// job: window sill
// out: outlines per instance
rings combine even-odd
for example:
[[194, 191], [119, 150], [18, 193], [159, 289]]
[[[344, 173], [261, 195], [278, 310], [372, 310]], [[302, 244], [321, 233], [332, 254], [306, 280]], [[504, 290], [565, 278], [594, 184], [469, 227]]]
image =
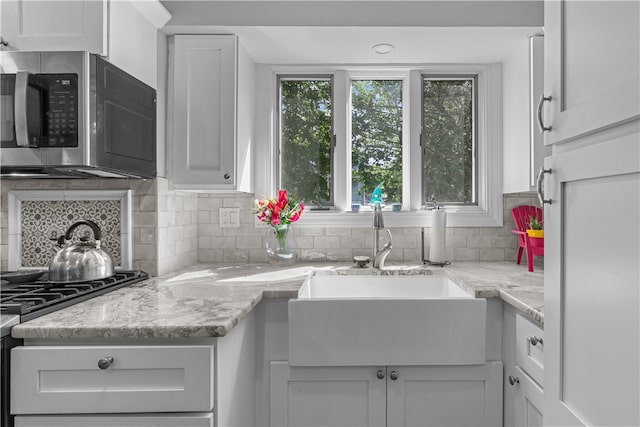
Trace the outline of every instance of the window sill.
[[[373, 220], [373, 211], [362, 211], [355, 213], [348, 211], [334, 211], [305, 211], [298, 222], [296, 222], [296, 227], [347, 227], [358, 228], [371, 227]], [[447, 226], [454, 227], [495, 227], [504, 225], [501, 210], [493, 216], [489, 213], [476, 206], [466, 207], [447, 207]], [[407, 227], [431, 227], [432, 217], [432, 211], [423, 210], [394, 212], [386, 209], [384, 213], [385, 226], [390, 228]]]

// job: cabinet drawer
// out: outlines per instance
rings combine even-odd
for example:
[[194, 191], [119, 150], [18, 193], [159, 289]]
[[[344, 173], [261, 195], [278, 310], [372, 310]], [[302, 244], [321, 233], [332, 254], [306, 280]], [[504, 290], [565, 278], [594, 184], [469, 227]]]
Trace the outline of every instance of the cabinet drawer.
[[516, 335], [517, 339], [516, 350], [516, 363], [537, 382], [542, 386], [543, 384], [543, 357], [544, 351], [543, 330], [539, 327], [519, 314], [516, 314]]
[[15, 418], [15, 427], [22, 427], [135, 427], [213, 427], [213, 413], [200, 413], [196, 414], [167, 414], [115, 415], [71, 415], [45, 416], [41, 415], [27, 416], [19, 416]]
[[[11, 412], [15, 414], [169, 412], [198, 411], [211, 411], [213, 407], [214, 351], [212, 346], [195, 345], [191, 346], [115, 346], [77, 347], [69, 346], [19, 347], [12, 350], [11, 377], [12, 381]], [[106, 358], [112, 358], [112, 363], [108, 363]]]

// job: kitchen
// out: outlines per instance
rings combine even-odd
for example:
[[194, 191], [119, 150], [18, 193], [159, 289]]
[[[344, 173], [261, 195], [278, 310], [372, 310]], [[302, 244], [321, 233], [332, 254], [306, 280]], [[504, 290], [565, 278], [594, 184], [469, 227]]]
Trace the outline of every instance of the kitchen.
[[[422, 48], [441, 63], [479, 63], [478, 74], [484, 72], [489, 113], [485, 135], [502, 143], [486, 145], [485, 170], [478, 173], [499, 184], [487, 186], [472, 220], [449, 207], [446, 257], [452, 265], [443, 269], [453, 276], [475, 277], [465, 269], [472, 265], [479, 283], [509, 277], [507, 272], [481, 274], [482, 265], [510, 265], [528, 286], [544, 284], [544, 319], [524, 315], [536, 327], [544, 326], [544, 406], [544, 424], [638, 424], [638, 382], [638, 344], [638, 39], [637, 2], [628, 2], [609, 7], [605, 3], [515, 2], [403, 2], [402, 7], [381, 2], [348, 2], [328, 14], [320, 2], [211, 2], [164, 2], [143, 17], [126, 2], [98, 2], [98, 22], [110, 25], [78, 38], [79, 46], [64, 37], [33, 37], [23, 50], [86, 50], [100, 54], [156, 90], [156, 178], [143, 180], [99, 179], [2, 179], [2, 271], [21, 268], [16, 218], [31, 202], [66, 203], [72, 214], [84, 208], [81, 203], [99, 194], [121, 209], [119, 224], [113, 224], [110, 248], [120, 245], [119, 268], [147, 271], [160, 294], [143, 294], [137, 285], [116, 291], [111, 296], [133, 314], [145, 307], [141, 300], [154, 297], [168, 308], [176, 301], [193, 303], [188, 286], [213, 309], [226, 300], [223, 293], [203, 294], [203, 281], [215, 276], [215, 290], [231, 285], [217, 282], [242, 264], [269, 271], [264, 243], [268, 229], [255, 223], [253, 198], [276, 192], [274, 163], [257, 159], [275, 159], [272, 138], [274, 124], [269, 115], [276, 89], [274, 74], [306, 71], [305, 66], [327, 64], [322, 73], [332, 72], [336, 83], [346, 82], [346, 72], [329, 68], [331, 64], [350, 64], [357, 75], [367, 63], [401, 68], [411, 76], [417, 74], [406, 63], [429, 64], [429, 60], [402, 58], [402, 44], [386, 60], [370, 52], [371, 45], [408, 30], [428, 40], [451, 40], [453, 49]], [[273, 352], [271, 361], [286, 360], [286, 331], [276, 326], [287, 321], [287, 302], [302, 281], [272, 281], [267, 274], [261, 284], [274, 299], [255, 294], [219, 307], [233, 318], [215, 322], [230, 329], [191, 331], [195, 353], [215, 347], [215, 422], [219, 425], [269, 425], [269, 369], [259, 354]], [[544, 31], [544, 94], [553, 98], [542, 106], [545, 143], [552, 154], [545, 160], [544, 197], [553, 201], [545, 205], [546, 251], [543, 270], [539, 261], [533, 274], [515, 264], [517, 245], [510, 220], [511, 208], [521, 204], [539, 205], [531, 181], [529, 123], [537, 111], [539, 98], [531, 100], [525, 87], [520, 100], [505, 88], [510, 83], [528, 84], [528, 36]], [[350, 213], [349, 187], [343, 183], [335, 198], [339, 212], [306, 211], [294, 226], [300, 265], [350, 264], [353, 257], [371, 255], [371, 216], [368, 212]], [[44, 322], [45, 317], [20, 325], [29, 347], [74, 345], [95, 346], [134, 346], [152, 337], [145, 345], [171, 344], [171, 331], [162, 332], [162, 318], [148, 318], [149, 325], [132, 323], [129, 336], [82, 328], [66, 317], [67, 334]], [[421, 210], [421, 193], [409, 190], [401, 213], [383, 213], [395, 241], [387, 262], [402, 265], [420, 265], [430, 228], [430, 214]], [[214, 59], [183, 56], [191, 47], [218, 52], [229, 40], [190, 39], [173, 34], [232, 34], [233, 69], [215, 80], [187, 62]], [[506, 346], [487, 345], [488, 360], [502, 360], [504, 367], [503, 423], [512, 426], [515, 411], [509, 378], [533, 376], [533, 388], [542, 386], [541, 374], [507, 372]], [[184, 111], [209, 111], [215, 134], [208, 149], [196, 143], [208, 134], [190, 125]], [[488, 313], [501, 318], [500, 342], [509, 332], [507, 317], [522, 313], [499, 299], [487, 294]], [[367, 52], [342, 59], [336, 41], [323, 51], [327, 31], [340, 40], [363, 39]], [[175, 410], [154, 406], [113, 412], [140, 412], [151, 416], [170, 411], [164, 425], [180, 412], [194, 415], [210, 407], [193, 402]], [[39, 414], [99, 413], [108, 425], [118, 425], [105, 411], [74, 409], [20, 415], [27, 425], [52, 425]], [[89, 301], [51, 315], [60, 322], [67, 314], [97, 329], [106, 325], [79, 313], [97, 302]], [[218, 170], [212, 156], [204, 156], [191, 172], [184, 154], [186, 145], [205, 155], [220, 149]], [[208, 96], [217, 90], [237, 105], [234, 110], [204, 103], [198, 92]], [[586, 234], [581, 230], [594, 222], [615, 223], [604, 233]], [[241, 402], [256, 407], [254, 418], [239, 415]], [[233, 375], [233, 370], [256, 364], [256, 375]], [[243, 343], [257, 354], [233, 356]], [[410, 132], [409, 151], [420, 144], [415, 131]], [[222, 227], [219, 222], [224, 214], [238, 223]], [[445, 55], [452, 52], [469, 55], [465, 62]], [[184, 74], [198, 80], [198, 86], [185, 86]], [[72, 220], [54, 225], [59, 236]], [[3, 38], [11, 45], [7, 24], [3, 21]], [[155, 276], [174, 277], [174, 282], [156, 282]], [[124, 316], [117, 324], [124, 327], [135, 318]], [[256, 396], [249, 399], [240, 392], [257, 389]], [[239, 269], [235, 274], [249, 278], [253, 272]], [[592, 336], [598, 336], [600, 354], [593, 347]], [[523, 149], [507, 141], [527, 140]], [[503, 81], [492, 65], [500, 63]], [[569, 368], [563, 370], [564, 357], [570, 357]], [[277, 332], [267, 343], [268, 328]], [[566, 33], [562, 52], [560, 28]], [[112, 321], [125, 314], [114, 310]], [[341, 163], [346, 151], [334, 158]]]

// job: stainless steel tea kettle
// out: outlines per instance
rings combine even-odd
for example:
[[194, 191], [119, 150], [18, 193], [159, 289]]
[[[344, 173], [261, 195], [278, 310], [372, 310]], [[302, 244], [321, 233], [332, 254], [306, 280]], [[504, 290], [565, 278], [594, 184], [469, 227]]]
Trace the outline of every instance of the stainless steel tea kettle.
[[[71, 225], [63, 236], [58, 237], [56, 240], [61, 249], [55, 255], [49, 265], [49, 282], [64, 283], [97, 280], [109, 277], [114, 274], [113, 257], [101, 247], [101, 242], [102, 234], [100, 228], [95, 222], [88, 220], [81, 220]], [[92, 229], [95, 241], [95, 243], [88, 242], [88, 237], [80, 237], [81, 243], [64, 246], [64, 243], [72, 238], [72, 233], [79, 225], [87, 225]]]

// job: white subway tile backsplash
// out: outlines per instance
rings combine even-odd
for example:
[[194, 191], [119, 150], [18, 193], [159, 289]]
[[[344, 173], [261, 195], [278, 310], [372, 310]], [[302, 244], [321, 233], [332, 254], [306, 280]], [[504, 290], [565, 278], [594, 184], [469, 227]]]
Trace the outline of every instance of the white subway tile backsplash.
[[222, 199], [199, 196], [197, 202], [197, 209], [200, 211], [217, 211], [222, 205]]
[[491, 246], [495, 248], [506, 248], [517, 247], [517, 238], [515, 234], [504, 236], [492, 236], [492, 241]]
[[[312, 236], [294, 236], [295, 244], [299, 249], [313, 249], [314, 247], [314, 239], [316, 239]], [[264, 243], [262, 247], [266, 247]]]
[[446, 245], [447, 247], [458, 248], [466, 248], [467, 246], [467, 236], [446, 235]]
[[454, 248], [454, 260], [459, 261], [479, 261], [479, 249], [473, 248]]
[[328, 249], [326, 257], [327, 257], [327, 261], [342, 261], [349, 260], [353, 259], [353, 250], [349, 248], [344, 248], [340, 249]]
[[479, 261], [505, 261], [505, 249], [499, 248], [488, 248], [484, 247], [479, 249]]
[[492, 236], [482, 236], [469, 235], [467, 238], [467, 248], [490, 248], [492, 244]]
[[249, 251], [242, 249], [233, 249], [223, 249], [223, 262], [239, 263], [244, 262], [249, 262]]
[[[341, 248], [339, 236], [315, 236], [314, 239], [314, 248], [331, 249], [336, 249]], [[344, 246], [341, 247], [344, 248]]]
[[326, 250], [320, 249], [301, 249], [299, 259], [306, 262], [323, 262], [327, 260]]
[[262, 236], [237, 236], [236, 239], [236, 244], [237, 248], [241, 249], [262, 248]]
[[[169, 190], [167, 180], [159, 178], [155, 180], [36, 180], [2, 182], [0, 200], [2, 207], [0, 222], [0, 266], [7, 267], [7, 226], [6, 203], [8, 189], [53, 188], [131, 188], [133, 192], [133, 217], [134, 268], [141, 268], [153, 275], [166, 273], [194, 262], [266, 262], [266, 237], [270, 227], [256, 222], [254, 212], [254, 194], [244, 193], [229, 194], [197, 193]], [[511, 216], [511, 207], [523, 204], [538, 204], [534, 194], [504, 195], [504, 225], [500, 227], [448, 227], [446, 257], [449, 261], [482, 261], [515, 260], [517, 252], [517, 237], [510, 232], [514, 228]], [[298, 259], [305, 262], [338, 261], [351, 261], [353, 256], [364, 255], [372, 257], [373, 233], [370, 227], [302, 227], [294, 223], [292, 227]], [[394, 246], [387, 260], [400, 262], [419, 261], [422, 256], [422, 229], [415, 227], [396, 227], [392, 229]], [[240, 227], [220, 229], [219, 222], [219, 207], [240, 207]], [[427, 248], [431, 229], [425, 227], [424, 232]], [[384, 232], [380, 240], [382, 245], [387, 240]]]
[[[408, 249], [415, 248], [419, 247], [419, 243], [420, 239], [415, 235], [392, 234], [393, 248], [404, 249]], [[388, 238], [385, 233], [381, 233], [380, 243], [381, 245], [387, 242]]]
[[223, 249], [207, 249], [205, 250], [198, 250], [198, 261], [205, 263], [216, 263], [223, 262]]

